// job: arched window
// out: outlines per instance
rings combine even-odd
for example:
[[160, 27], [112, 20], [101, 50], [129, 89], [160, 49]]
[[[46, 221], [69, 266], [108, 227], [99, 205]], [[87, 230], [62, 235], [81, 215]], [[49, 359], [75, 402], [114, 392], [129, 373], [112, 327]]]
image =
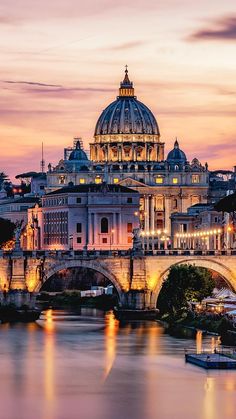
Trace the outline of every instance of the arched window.
[[101, 233], [108, 233], [108, 219], [104, 217], [101, 219]]

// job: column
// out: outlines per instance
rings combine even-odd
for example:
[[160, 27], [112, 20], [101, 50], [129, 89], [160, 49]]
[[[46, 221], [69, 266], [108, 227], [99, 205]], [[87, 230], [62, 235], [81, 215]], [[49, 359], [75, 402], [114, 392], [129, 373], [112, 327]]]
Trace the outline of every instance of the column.
[[119, 234], [118, 236], [119, 244], [122, 244], [122, 222], [121, 213], [119, 213], [118, 216], [118, 223], [119, 231], [118, 235]]
[[164, 227], [167, 231], [169, 235], [170, 233], [171, 228], [170, 221], [170, 196], [165, 196], [165, 225]]
[[88, 215], [88, 231], [89, 235], [88, 244], [91, 245], [93, 244], [93, 232], [92, 217], [92, 213], [89, 212]]
[[134, 144], [132, 144], [131, 158], [132, 161], [134, 161], [134, 156], [135, 152], [134, 148]]
[[217, 235], [217, 240], [218, 238], [217, 243], [217, 250], [220, 251], [221, 251], [221, 235], [219, 232]]
[[113, 219], [112, 223], [113, 227], [112, 226], [113, 232], [112, 234], [111, 232], [112, 236], [112, 243], [115, 247], [117, 244], [117, 231], [116, 218], [116, 214], [114, 211], [113, 215]]
[[155, 230], [155, 219], [154, 204], [154, 195], [152, 195], [151, 198], [151, 230]]
[[147, 195], [145, 195], [145, 230], [148, 231], [149, 231], [149, 196]]
[[98, 239], [99, 227], [101, 226], [98, 226], [98, 224], [97, 213], [94, 213], [94, 241], [93, 243], [95, 246], [99, 244]]

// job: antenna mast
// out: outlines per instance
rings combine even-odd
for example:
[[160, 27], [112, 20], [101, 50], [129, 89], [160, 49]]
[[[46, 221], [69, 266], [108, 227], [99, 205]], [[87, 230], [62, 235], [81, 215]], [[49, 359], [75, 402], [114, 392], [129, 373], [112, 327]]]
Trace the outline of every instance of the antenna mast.
[[44, 152], [44, 146], [42, 141], [42, 159], [40, 163], [41, 173], [44, 173], [45, 171], [45, 167]]

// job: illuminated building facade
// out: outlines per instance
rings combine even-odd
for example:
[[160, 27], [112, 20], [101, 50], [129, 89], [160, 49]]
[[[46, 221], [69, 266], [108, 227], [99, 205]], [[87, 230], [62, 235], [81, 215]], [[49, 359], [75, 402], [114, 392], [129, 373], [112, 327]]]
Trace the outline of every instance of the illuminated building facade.
[[68, 250], [72, 249], [77, 250], [127, 250], [132, 248], [133, 229], [139, 228], [139, 193], [121, 185], [93, 184], [90, 185], [66, 186], [50, 193], [42, 197], [42, 206], [29, 210], [28, 239], [27, 249], [39, 249], [52, 250], [57, 249]]
[[166, 160], [164, 156], [164, 143], [161, 139], [158, 124], [153, 114], [146, 105], [139, 101], [135, 95], [133, 84], [129, 79], [128, 73], [126, 69], [124, 79], [121, 83], [118, 98], [106, 108], [99, 117], [95, 128], [94, 141], [90, 145], [90, 161], [84, 150], [80, 139], [75, 139], [74, 148], [65, 150], [64, 158], [54, 169], [50, 164], [47, 176], [47, 192], [51, 192], [72, 182], [75, 185], [89, 184], [93, 183], [98, 184], [105, 182], [109, 184], [117, 184], [129, 187], [139, 192], [140, 196], [140, 225], [143, 230], [148, 231], [159, 229], [166, 230], [170, 234], [171, 225], [170, 216], [176, 212], [186, 212], [188, 207], [195, 204], [207, 202], [209, 175], [207, 164], [203, 165], [196, 158], [189, 162], [184, 152], [180, 149], [178, 139], [175, 140], [174, 147], [168, 154]]

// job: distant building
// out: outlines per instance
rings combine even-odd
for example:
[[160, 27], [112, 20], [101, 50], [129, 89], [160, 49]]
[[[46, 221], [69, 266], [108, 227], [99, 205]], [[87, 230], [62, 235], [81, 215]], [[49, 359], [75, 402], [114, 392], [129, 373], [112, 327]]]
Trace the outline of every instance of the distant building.
[[29, 222], [27, 228], [27, 235], [29, 238], [27, 248], [30, 249], [40, 248], [48, 250], [58, 249], [91, 250], [111, 250], [122, 249], [126, 250], [132, 248], [133, 229], [139, 227], [139, 194], [138, 192], [120, 185], [110, 185], [104, 184], [99, 184], [68, 186], [52, 192], [42, 197], [42, 206], [35, 209], [29, 210]]
[[33, 196], [26, 196], [22, 197], [18, 196], [16, 196], [12, 198], [8, 198], [0, 200], [0, 218], [8, 219], [9, 220], [14, 223], [22, 221], [24, 225], [26, 225], [28, 221], [28, 209], [34, 207], [37, 202], [38, 204], [39, 200], [37, 197]]

